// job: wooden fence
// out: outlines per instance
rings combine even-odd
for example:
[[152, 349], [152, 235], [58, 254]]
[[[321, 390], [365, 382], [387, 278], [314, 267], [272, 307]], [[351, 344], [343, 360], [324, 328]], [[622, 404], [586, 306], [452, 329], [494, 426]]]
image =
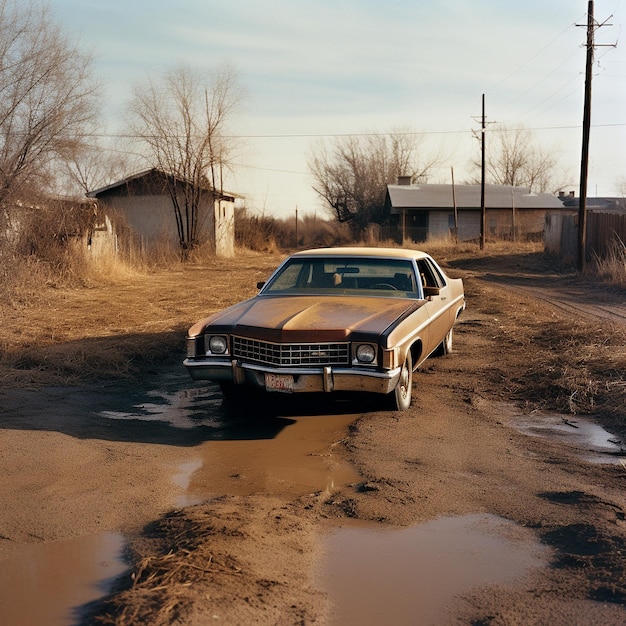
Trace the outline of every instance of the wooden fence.
[[594, 212], [589, 214], [588, 218], [587, 239], [587, 254], [589, 255], [594, 253], [600, 257], [605, 256], [616, 242], [626, 243], [626, 214], [606, 213], [598, 213]]
[[[602, 212], [588, 212], [587, 217], [586, 248], [587, 259], [591, 259], [596, 256], [602, 258], [608, 254], [616, 243], [626, 244], [626, 214]], [[575, 262], [578, 255], [578, 214], [548, 213], [545, 220], [544, 239], [545, 248], [548, 253], [558, 256], [569, 262]]]

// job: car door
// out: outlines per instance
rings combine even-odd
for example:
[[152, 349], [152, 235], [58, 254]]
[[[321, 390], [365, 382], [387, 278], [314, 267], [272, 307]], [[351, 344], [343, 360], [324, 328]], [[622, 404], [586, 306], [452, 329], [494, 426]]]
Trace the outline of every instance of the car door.
[[451, 305], [451, 295], [450, 288], [443, 275], [428, 258], [416, 261], [425, 296], [429, 300], [427, 306], [430, 319], [430, 327], [428, 353], [432, 352], [443, 340], [453, 324], [453, 315]]

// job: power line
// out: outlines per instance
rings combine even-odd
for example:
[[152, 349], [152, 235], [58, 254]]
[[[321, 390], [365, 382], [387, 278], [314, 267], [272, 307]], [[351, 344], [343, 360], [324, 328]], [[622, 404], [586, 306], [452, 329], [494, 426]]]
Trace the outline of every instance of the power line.
[[[392, 136], [416, 136], [456, 134], [472, 134], [472, 129], [464, 130], [422, 131], [392, 132], [366, 133], [298, 133], [272, 134], [224, 135], [222, 139], [286, 139], [319, 138], [376, 137]], [[84, 137], [112, 139], [150, 139], [155, 137], [143, 135], [136, 135], [120, 133], [90, 133]], [[581, 125], [567, 125], [524, 127], [524, 130], [540, 131], [545, 130], [565, 130], [578, 129]], [[621, 127], [626, 126], [626, 121], [606, 124], [593, 124], [592, 128], [613, 127]], [[522, 129], [508, 128], [501, 132], [510, 132]]]
[[[486, 92], [488, 93], [492, 92], [496, 88], [503, 84], [518, 73], [525, 67], [538, 57], [556, 41], [572, 28], [576, 26], [576, 23], [571, 23], [560, 33], [547, 44], [514, 71], [493, 86]], [[571, 58], [570, 56], [564, 63]], [[557, 70], [563, 63], [556, 68]], [[554, 69], [548, 76], [554, 72]], [[546, 76], [540, 82], [545, 80]]]

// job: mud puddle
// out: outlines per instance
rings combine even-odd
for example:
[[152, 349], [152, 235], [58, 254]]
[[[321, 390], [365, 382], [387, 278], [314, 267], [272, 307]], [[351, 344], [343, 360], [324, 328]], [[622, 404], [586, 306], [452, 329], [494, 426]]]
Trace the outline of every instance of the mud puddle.
[[0, 624], [8, 626], [57, 626], [77, 623], [82, 615], [80, 608], [108, 593], [116, 577], [129, 567], [123, 562], [124, 537], [117, 533], [103, 533], [97, 535], [56, 542], [24, 545], [16, 555], [3, 561], [0, 570]]
[[[130, 406], [105, 408], [97, 412], [100, 421], [121, 432], [131, 424], [145, 423], [146, 445], [155, 444], [155, 459], [159, 458], [159, 432], [167, 432], [171, 440], [172, 429], [183, 434], [179, 462], [163, 462], [159, 468], [172, 481], [174, 496], [170, 507], [178, 508], [198, 503], [215, 496], [265, 494], [290, 496], [334, 489], [359, 479], [355, 470], [334, 453], [347, 428], [359, 415], [343, 413], [315, 415], [316, 407], [308, 406], [309, 415], [251, 414], [231, 415], [224, 407], [221, 395], [216, 387], [190, 387], [175, 376], [164, 380], [158, 391], [149, 391]], [[85, 606], [107, 594], [113, 578], [129, 567], [121, 560], [125, 537], [115, 532], [64, 541], [16, 546], [13, 555], [2, 562], [0, 570], [0, 624], [11, 626], [58, 626], [78, 623]], [[108, 484], [107, 467], [102, 466], [102, 484]]]
[[614, 464], [623, 463], [626, 458], [626, 442], [621, 441], [619, 437], [611, 434], [598, 424], [591, 420], [580, 416], [568, 416], [537, 413], [529, 415], [518, 415], [513, 418], [512, 425], [521, 432], [530, 436], [541, 437], [564, 444], [576, 452], [581, 459], [587, 462], [599, 464]]
[[348, 483], [358, 481], [359, 477], [355, 470], [333, 450], [344, 434], [345, 430], [358, 416], [354, 415], [322, 415], [314, 417], [297, 417], [275, 437], [270, 439], [220, 441], [204, 444], [194, 451], [194, 460], [184, 468], [190, 470], [185, 494], [178, 501], [183, 505], [198, 503], [207, 497], [225, 494], [232, 495], [245, 495], [262, 494], [282, 496], [295, 496], [321, 491], [332, 491]]
[[[198, 429], [205, 439], [187, 452], [184, 461], [170, 469], [173, 482], [182, 489], [175, 503], [178, 507], [196, 504], [210, 497], [222, 495], [250, 495], [260, 493], [289, 496], [334, 489], [360, 478], [355, 470], [333, 450], [345, 435], [345, 429], [361, 415], [341, 412], [341, 405], [279, 402], [283, 398], [276, 398], [276, 411], [255, 414], [252, 408], [232, 414], [224, 406], [222, 397], [217, 387], [210, 385], [205, 387], [151, 391], [147, 393], [148, 401], [138, 405], [131, 411], [103, 411], [100, 415], [109, 420], [138, 420], [150, 422], [164, 422], [177, 429]], [[317, 408], [322, 411], [330, 407], [337, 409], [337, 413], [327, 415], [314, 413]], [[294, 414], [306, 408], [311, 411], [310, 415]]]
[[331, 624], [339, 626], [377, 626], [384, 623], [399, 626], [432, 626], [445, 622], [446, 606], [483, 585], [511, 583], [534, 568], [546, 565], [549, 551], [539, 543], [531, 532], [509, 521], [492, 515], [475, 514], [462, 517], [443, 518], [405, 529], [343, 528], [332, 533], [325, 542], [325, 558], [320, 574], [321, 583], [335, 606]]

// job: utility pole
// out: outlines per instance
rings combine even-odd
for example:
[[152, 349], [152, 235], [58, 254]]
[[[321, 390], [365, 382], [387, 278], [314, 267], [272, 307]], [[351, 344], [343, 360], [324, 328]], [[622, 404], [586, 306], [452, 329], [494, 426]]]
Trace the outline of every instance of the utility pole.
[[406, 209], [407, 208], [403, 207], [402, 212], [402, 244], [403, 246], [406, 240]]
[[588, 5], [585, 84], [582, 147], [580, 180], [578, 226], [578, 268], [581, 273], [585, 271], [586, 261], [586, 255], [587, 189], [591, 108], [592, 74], [594, 51], [594, 0], [589, 0]]
[[454, 169], [452, 166], [451, 169], [452, 195], [453, 200], [454, 222], [454, 237], [455, 243], [458, 243], [458, 208], [456, 198], [456, 193], [454, 173]]
[[481, 216], [480, 239], [480, 250], [484, 249], [486, 237], [486, 201], [485, 192], [486, 170], [486, 126], [487, 126], [485, 110], [485, 94], [482, 95], [481, 134], [480, 140], [481, 146]]
[[[584, 105], [582, 146], [580, 180], [578, 223], [578, 268], [581, 273], [585, 271], [586, 265], [586, 241], [587, 219], [587, 187], [589, 152], [589, 143], [591, 120], [592, 69], [596, 44], [594, 40], [595, 29], [607, 25], [607, 21], [599, 25], [594, 18], [594, 0], [589, 0], [588, 5], [586, 49], [586, 59]], [[612, 48], [616, 45], [609, 44]]]
[[486, 212], [485, 189], [485, 141], [486, 129], [485, 106], [485, 95], [482, 93], [482, 108], [481, 131], [481, 224], [480, 245], [480, 249], [483, 250], [485, 246], [486, 232]]

